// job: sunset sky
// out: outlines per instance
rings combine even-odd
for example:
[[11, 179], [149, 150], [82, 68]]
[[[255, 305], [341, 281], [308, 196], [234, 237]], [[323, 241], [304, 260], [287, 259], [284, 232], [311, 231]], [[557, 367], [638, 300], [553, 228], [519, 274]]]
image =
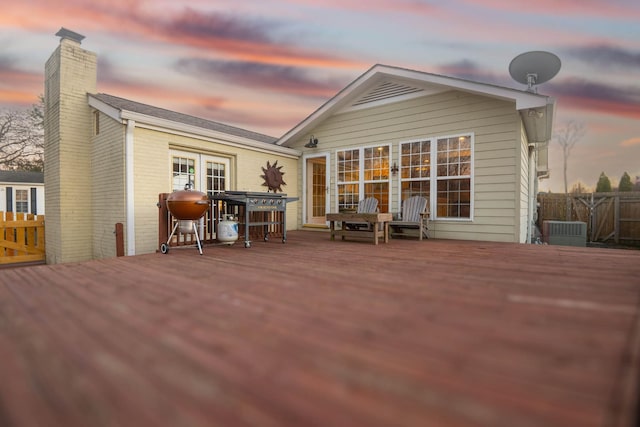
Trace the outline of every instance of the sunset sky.
[[[640, 1], [634, 0], [253, 0], [26, 0], [4, 3], [0, 15], [0, 110], [30, 107], [44, 91], [43, 65], [60, 41], [55, 34], [62, 26], [86, 36], [81, 46], [98, 54], [98, 91], [280, 137], [352, 81], [377, 63], [525, 89], [508, 75], [509, 62], [518, 54], [533, 50], [551, 51], [561, 58], [563, 68], [553, 80], [538, 87], [539, 93], [557, 98], [556, 129], [569, 121], [584, 123], [586, 134], [576, 145], [569, 160], [569, 186], [578, 181], [593, 188], [603, 170], [615, 186], [625, 170], [634, 178], [640, 175]], [[563, 191], [562, 155], [559, 145], [552, 141], [550, 153], [551, 178], [541, 182], [541, 190]]]

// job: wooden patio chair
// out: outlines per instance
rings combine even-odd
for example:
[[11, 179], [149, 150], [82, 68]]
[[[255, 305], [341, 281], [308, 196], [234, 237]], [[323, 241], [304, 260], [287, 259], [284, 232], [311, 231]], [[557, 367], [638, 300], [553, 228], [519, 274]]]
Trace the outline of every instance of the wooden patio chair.
[[401, 216], [398, 220], [394, 220], [389, 223], [392, 236], [405, 235], [404, 230], [407, 229], [417, 229], [419, 240], [423, 240], [423, 237], [428, 239], [428, 233], [427, 235], [429, 214], [428, 207], [428, 202], [426, 198], [421, 196], [413, 196], [406, 199], [402, 203]]
[[[379, 201], [374, 197], [369, 197], [359, 201], [356, 213], [375, 213], [378, 209], [378, 205]], [[342, 227], [353, 230], [368, 229], [370, 228], [370, 224], [367, 222], [345, 222]]]

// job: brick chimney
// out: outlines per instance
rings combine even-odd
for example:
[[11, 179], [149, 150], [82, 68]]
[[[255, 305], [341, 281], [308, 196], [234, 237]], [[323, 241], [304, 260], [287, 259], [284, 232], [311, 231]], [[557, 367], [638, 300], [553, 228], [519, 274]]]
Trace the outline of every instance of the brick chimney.
[[97, 67], [97, 55], [80, 47], [83, 36], [62, 27], [56, 34], [60, 39], [60, 44], [47, 61], [45, 67], [45, 145], [44, 149], [45, 165], [45, 203], [47, 207], [45, 232], [47, 264], [87, 260], [92, 258], [92, 217], [90, 209], [92, 204], [90, 163], [91, 157], [92, 115], [87, 99], [87, 93], [96, 93]]

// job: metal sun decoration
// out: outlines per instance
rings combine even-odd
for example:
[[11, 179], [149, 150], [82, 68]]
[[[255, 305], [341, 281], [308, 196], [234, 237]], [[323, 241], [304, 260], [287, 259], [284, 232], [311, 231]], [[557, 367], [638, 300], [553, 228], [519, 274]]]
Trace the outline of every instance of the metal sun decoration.
[[281, 171], [283, 166], [277, 166], [278, 161], [276, 160], [272, 166], [268, 160], [266, 167], [262, 167], [262, 170], [265, 174], [260, 176], [265, 180], [262, 186], [269, 187], [267, 188], [275, 193], [278, 191], [283, 192], [281, 186], [286, 184], [283, 179], [284, 172]]

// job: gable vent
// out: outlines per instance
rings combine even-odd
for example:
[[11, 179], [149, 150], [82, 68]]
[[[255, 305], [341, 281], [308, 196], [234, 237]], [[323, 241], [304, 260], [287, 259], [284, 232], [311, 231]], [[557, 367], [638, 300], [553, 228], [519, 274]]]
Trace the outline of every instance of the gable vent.
[[424, 91], [424, 89], [395, 82], [383, 82], [372, 90], [367, 93], [351, 105], [354, 106], [358, 106], [369, 103], [381, 101], [392, 98]]

